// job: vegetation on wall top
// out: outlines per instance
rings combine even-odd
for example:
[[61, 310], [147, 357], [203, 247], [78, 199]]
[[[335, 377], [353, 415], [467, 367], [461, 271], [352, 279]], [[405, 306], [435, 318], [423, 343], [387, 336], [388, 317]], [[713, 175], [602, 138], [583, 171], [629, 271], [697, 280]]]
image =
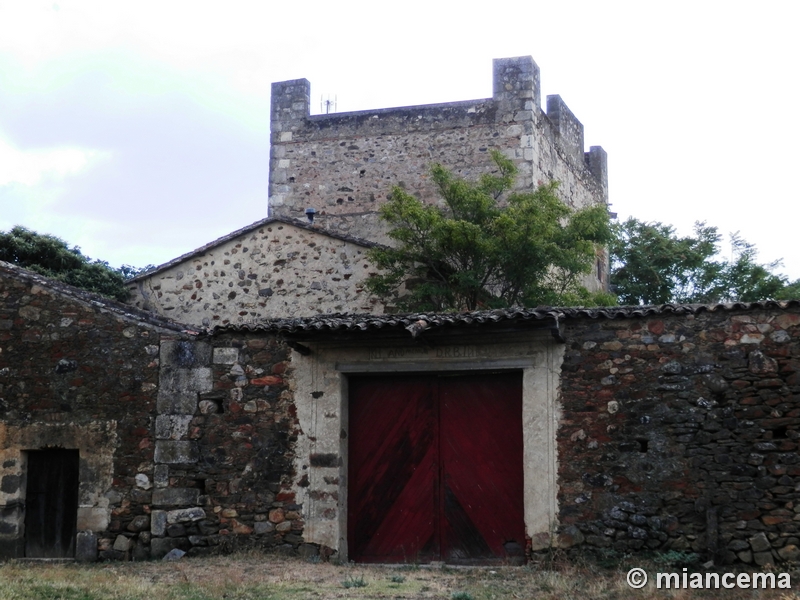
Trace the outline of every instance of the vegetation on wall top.
[[20, 226], [16, 226], [7, 232], [0, 232], [0, 260], [11, 263], [62, 282], [121, 301], [128, 300], [129, 293], [125, 285], [126, 280], [144, 270], [126, 265], [117, 268], [111, 267], [106, 261], [94, 260], [82, 254], [79, 247], [70, 247], [63, 239], [47, 234], [40, 234]]

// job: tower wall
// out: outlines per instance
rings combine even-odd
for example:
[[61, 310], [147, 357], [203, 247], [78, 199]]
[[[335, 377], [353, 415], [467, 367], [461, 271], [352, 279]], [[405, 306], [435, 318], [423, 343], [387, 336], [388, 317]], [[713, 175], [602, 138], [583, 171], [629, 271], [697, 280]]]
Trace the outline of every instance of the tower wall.
[[559, 192], [564, 202], [576, 208], [607, 202], [606, 153], [598, 146], [585, 154], [583, 147], [583, 126], [559, 96], [548, 96], [546, 113], [541, 109], [540, 70], [530, 56], [494, 60], [493, 98], [438, 104], [310, 116], [310, 83], [304, 79], [273, 83], [269, 201], [271, 215], [289, 218], [303, 218], [306, 207], [314, 207], [319, 227], [383, 243], [387, 241], [385, 227], [380, 223], [377, 211], [396, 184], [432, 204], [439, 200], [429, 176], [430, 164], [437, 162], [465, 178], [474, 178], [494, 168], [489, 151], [495, 148], [514, 161], [519, 169], [517, 187], [530, 190], [539, 183], [554, 179], [562, 183]]

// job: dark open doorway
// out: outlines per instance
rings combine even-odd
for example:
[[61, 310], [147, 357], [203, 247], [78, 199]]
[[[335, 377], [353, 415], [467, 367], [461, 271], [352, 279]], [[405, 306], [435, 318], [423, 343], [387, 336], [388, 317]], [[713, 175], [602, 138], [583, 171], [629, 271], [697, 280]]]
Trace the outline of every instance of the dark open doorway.
[[25, 527], [25, 556], [31, 558], [74, 558], [77, 519], [79, 474], [79, 450], [47, 449], [27, 452], [27, 477]]

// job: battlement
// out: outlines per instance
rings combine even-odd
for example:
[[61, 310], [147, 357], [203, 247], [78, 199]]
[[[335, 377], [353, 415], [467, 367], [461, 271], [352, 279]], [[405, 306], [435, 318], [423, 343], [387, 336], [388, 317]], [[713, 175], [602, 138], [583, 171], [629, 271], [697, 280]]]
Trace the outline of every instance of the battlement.
[[322, 227], [381, 242], [387, 240], [376, 213], [393, 185], [401, 185], [428, 203], [438, 201], [428, 176], [430, 165], [436, 161], [466, 177], [474, 178], [495, 168], [489, 150], [498, 150], [518, 165], [518, 189], [532, 189], [540, 182], [555, 179], [561, 182], [560, 193], [565, 203], [576, 208], [607, 201], [607, 169], [605, 152], [598, 146], [585, 153], [583, 126], [559, 96], [548, 96], [546, 113], [541, 106], [540, 69], [530, 56], [493, 60], [493, 97], [445, 103], [317, 115], [310, 115], [310, 82], [304, 79], [272, 83], [270, 182], [270, 212], [275, 216], [303, 219], [306, 207], [315, 208], [317, 223]]
[[[478, 124], [504, 121], [508, 122], [530, 120], [541, 115], [540, 69], [530, 56], [498, 59], [493, 60], [493, 98], [317, 115], [310, 115], [310, 82], [306, 79], [272, 83], [272, 143], [296, 141], [298, 135], [305, 139], [315, 139], [344, 131], [377, 134], [412, 131], [474, 126]], [[566, 156], [578, 166], [584, 163], [584, 143], [583, 126], [559, 95], [547, 96], [547, 115], [552, 129], [551, 134]]]

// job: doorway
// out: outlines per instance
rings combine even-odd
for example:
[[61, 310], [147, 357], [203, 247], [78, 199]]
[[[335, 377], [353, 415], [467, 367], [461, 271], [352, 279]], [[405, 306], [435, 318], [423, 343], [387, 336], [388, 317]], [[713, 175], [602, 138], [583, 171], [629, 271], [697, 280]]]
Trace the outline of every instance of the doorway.
[[27, 452], [27, 473], [25, 525], [25, 556], [31, 558], [74, 558], [77, 518], [79, 478], [79, 450], [47, 449]]
[[418, 562], [441, 561], [457, 563], [523, 562], [525, 549], [522, 414], [522, 375], [520, 371], [458, 375], [445, 374], [380, 376], [353, 376], [349, 378], [348, 539], [350, 559], [363, 562]]

